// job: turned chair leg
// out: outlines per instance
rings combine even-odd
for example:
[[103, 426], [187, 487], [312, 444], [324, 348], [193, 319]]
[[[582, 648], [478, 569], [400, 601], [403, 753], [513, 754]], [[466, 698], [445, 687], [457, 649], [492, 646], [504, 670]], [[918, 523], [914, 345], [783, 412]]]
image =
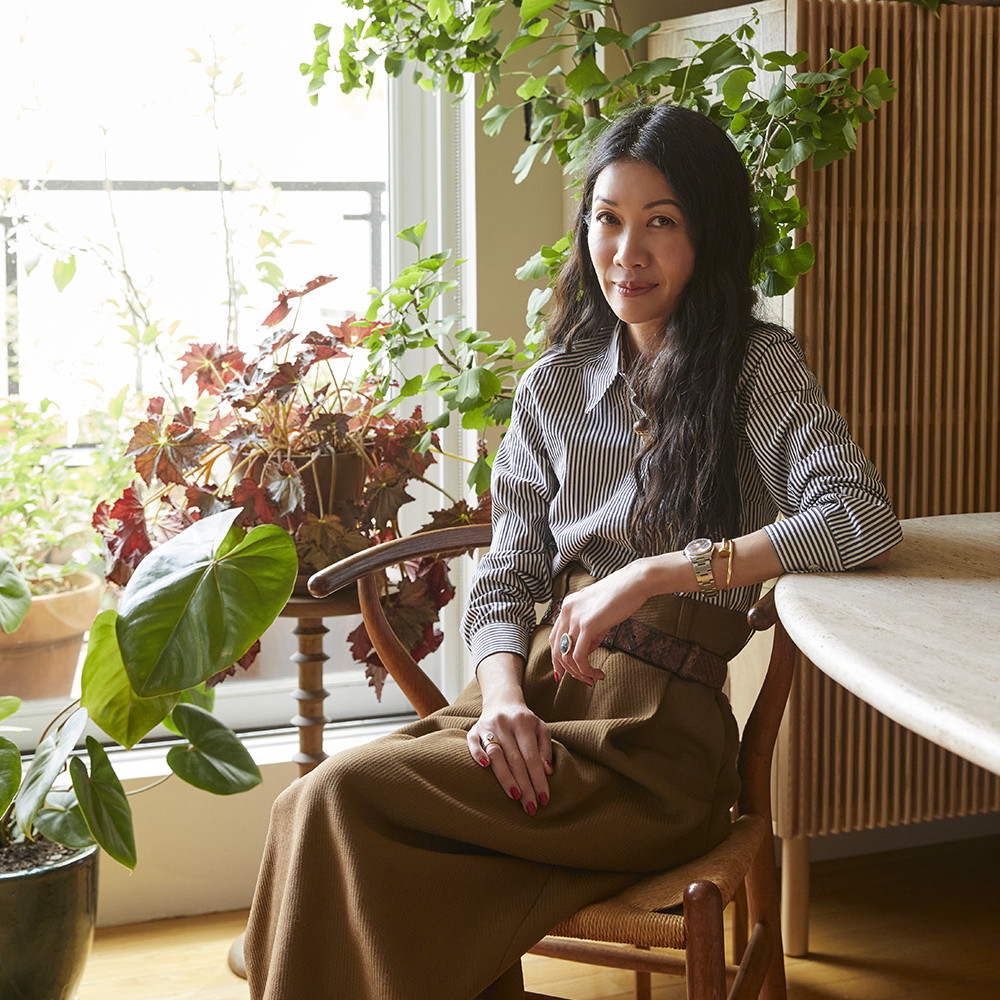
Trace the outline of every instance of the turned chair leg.
[[726, 1000], [727, 990], [726, 984], [722, 897], [717, 886], [710, 882], [700, 882], [689, 885], [684, 894], [684, 916], [687, 938], [686, 973], [688, 1000]]

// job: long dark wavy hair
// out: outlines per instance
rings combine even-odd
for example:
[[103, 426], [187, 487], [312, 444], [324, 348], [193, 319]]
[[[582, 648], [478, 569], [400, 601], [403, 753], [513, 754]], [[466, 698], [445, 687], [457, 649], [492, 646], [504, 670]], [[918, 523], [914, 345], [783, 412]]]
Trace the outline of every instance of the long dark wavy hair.
[[704, 116], [676, 105], [637, 108], [612, 122], [596, 141], [587, 165], [574, 232], [574, 251], [562, 270], [555, 289], [555, 308], [547, 328], [547, 342], [572, 347], [574, 343], [613, 329], [617, 319], [605, 299], [588, 250], [588, 227], [596, 178], [609, 165], [623, 160], [649, 164], [663, 173], [682, 206], [695, 254], [694, 272], [672, 315], [665, 319], [661, 351], [651, 360], [633, 369], [633, 384], [646, 417], [647, 431], [634, 468], [640, 487], [631, 518], [640, 551], [650, 554], [673, 550], [702, 535], [715, 539], [739, 533], [740, 501], [737, 477], [736, 387], [754, 317], [755, 296], [751, 277], [757, 237], [752, 210], [752, 188], [746, 168], [726, 133]]

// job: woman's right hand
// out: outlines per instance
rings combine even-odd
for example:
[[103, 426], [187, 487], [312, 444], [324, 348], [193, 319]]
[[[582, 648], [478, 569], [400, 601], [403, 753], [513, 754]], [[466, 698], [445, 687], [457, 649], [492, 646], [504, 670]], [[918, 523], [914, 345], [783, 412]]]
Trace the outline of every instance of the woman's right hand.
[[505, 652], [486, 657], [480, 664], [477, 673], [483, 694], [483, 709], [479, 720], [473, 725], [468, 734], [469, 755], [481, 766], [489, 767], [498, 783], [509, 798], [518, 802], [528, 815], [533, 815], [549, 801], [548, 777], [552, 772], [552, 744], [549, 726], [526, 706], [520, 682], [522, 667], [520, 658]]

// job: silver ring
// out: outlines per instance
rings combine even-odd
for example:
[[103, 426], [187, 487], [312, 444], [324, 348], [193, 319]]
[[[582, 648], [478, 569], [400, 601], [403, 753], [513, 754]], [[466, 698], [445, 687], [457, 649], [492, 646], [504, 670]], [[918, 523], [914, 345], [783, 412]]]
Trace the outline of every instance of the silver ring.
[[564, 633], [560, 636], [559, 645], [559, 649], [562, 655], [568, 654], [572, 646], [573, 641], [571, 637], [568, 633]]

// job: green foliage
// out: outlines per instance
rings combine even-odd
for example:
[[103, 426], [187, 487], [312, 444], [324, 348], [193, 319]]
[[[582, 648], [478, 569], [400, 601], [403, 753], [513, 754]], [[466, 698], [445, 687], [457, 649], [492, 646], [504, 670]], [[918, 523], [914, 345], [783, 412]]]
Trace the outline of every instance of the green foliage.
[[[462, 262], [452, 263], [449, 251], [423, 256], [402, 271], [389, 287], [374, 297], [366, 318], [373, 326], [362, 344], [368, 350], [368, 370], [378, 376], [376, 395], [382, 401], [376, 412], [393, 409], [404, 397], [434, 391], [447, 405], [443, 416], [429, 426], [433, 429], [447, 425], [453, 413], [458, 414], [463, 428], [482, 432], [491, 427], [507, 425], [517, 375], [535, 356], [536, 341], [531, 339], [521, 348], [511, 338], [496, 340], [486, 333], [461, 325], [461, 318], [451, 315], [435, 318], [439, 300], [458, 285], [451, 271]], [[408, 374], [407, 361], [414, 350], [429, 350], [433, 358], [418, 374]], [[488, 471], [477, 461], [467, 481], [481, 494], [488, 486]], [[425, 223], [397, 235], [416, 246], [419, 256]]]
[[[295, 546], [289, 534], [277, 525], [258, 525], [246, 533], [234, 523], [244, 512], [239, 506], [193, 523], [189, 528], [146, 556], [130, 579], [119, 603], [115, 645], [133, 690], [144, 699], [175, 694], [196, 686], [240, 659], [288, 601], [295, 579], [287, 573], [288, 562], [295, 561]], [[106, 645], [98, 643], [92, 654], [99, 659]]]
[[[92, 563], [98, 556], [97, 539], [91, 527], [91, 513], [100, 498], [127, 483], [127, 462], [112, 427], [114, 415], [106, 415], [93, 425], [101, 443], [74, 456], [65, 446], [66, 427], [57, 405], [46, 399], [36, 406], [11, 397], [0, 397], [0, 547], [35, 595], [64, 588], [63, 577]], [[12, 578], [0, 558], [0, 625], [11, 632], [5, 619], [5, 598], [11, 598]], [[118, 400], [108, 404], [113, 411]], [[97, 420], [96, 414], [85, 419]]]
[[30, 606], [31, 594], [28, 583], [15, 566], [12, 560], [4, 553], [0, 551], [0, 628], [7, 633], [13, 632], [22, 622]]
[[[127, 748], [169, 717], [188, 745], [171, 748], [166, 763], [183, 780], [219, 795], [243, 791], [260, 782], [259, 771], [234, 733], [195, 702], [205, 702], [202, 680], [226, 669], [269, 627], [292, 591], [298, 565], [290, 535], [275, 526], [259, 526], [246, 533], [235, 524], [243, 509], [237, 508], [201, 519], [157, 548], [142, 564], [123, 589], [119, 612], [103, 611], [94, 623], [82, 680], [81, 706], [66, 717], [60, 712], [40, 744], [22, 780], [20, 756], [13, 743], [0, 738], [0, 843], [41, 836], [73, 848], [97, 842], [110, 856], [131, 869], [137, 861], [130, 806], [107, 752], [93, 736], [86, 736], [86, 760], [75, 752], [91, 719], [113, 739]], [[0, 697], [0, 720], [20, 707], [16, 698]], [[52, 788], [68, 768], [73, 788]], [[154, 695], [145, 698], [133, 684]]]
[[[765, 246], [753, 278], [767, 296], [789, 291], [813, 263], [811, 250], [795, 246], [794, 233], [806, 223], [806, 210], [794, 195], [795, 170], [807, 162], [817, 169], [849, 154], [856, 146], [856, 131], [896, 90], [882, 69], [857, 77], [869, 54], [861, 45], [842, 53], [834, 50], [818, 69], [806, 73], [807, 53], [761, 52], [752, 45], [757, 17], [713, 41], [696, 41], [696, 54], [689, 60], [641, 58], [639, 46], [656, 25], [624, 33], [616, 0], [576, 0], [569, 4], [530, 0], [521, 3], [519, 20], [500, 16], [505, 4], [496, 2], [412, 4], [406, 0], [346, 1], [360, 15], [356, 23], [347, 27], [335, 60], [344, 92], [371, 87], [379, 70], [398, 77], [408, 65], [419, 85], [460, 95], [476, 76], [485, 132], [496, 135], [515, 111], [527, 113], [529, 141], [513, 170], [520, 182], [536, 162], [556, 159], [569, 174], [577, 171], [593, 138], [614, 114], [637, 103], [670, 102], [698, 109], [728, 131], [754, 180]], [[302, 67], [315, 100], [332, 62], [329, 31], [317, 26], [318, 45], [313, 63]], [[519, 103], [507, 106], [498, 101], [502, 80], [512, 80]], [[624, 66], [624, 73], [607, 76], [597, 56], [600, 51], [616, 55], [603, 64]], [[549, 255], [550, 275], [562, 258]], [[537, 321], [538, 302], [528, 311]]]

